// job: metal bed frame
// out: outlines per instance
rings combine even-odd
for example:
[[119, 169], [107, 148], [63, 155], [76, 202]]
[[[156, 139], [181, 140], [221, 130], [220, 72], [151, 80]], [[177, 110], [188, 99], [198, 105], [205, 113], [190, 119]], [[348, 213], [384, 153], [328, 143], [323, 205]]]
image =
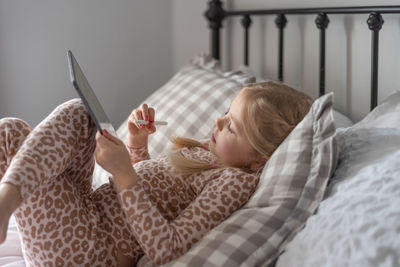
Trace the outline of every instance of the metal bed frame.
[[268, 15], [276, 15], [275, 23], [278, 29], [278, 80], [283, 82], [283, 72], [284, 68], [283, 64], [284, 46], [284, 31], [287, 21], [286, 15], [305, 15], [316, 14], [315, 24], [320, 33], [319, 48], [320, 46], [319, 61], [319, 96], [325, 94], [325, 45], [326, 31], [329, 21], [328, 14], [369, 14], [367, 21], [367, 25], [372, 32], [371, 37], [371, 97], [370, 110], [377, 106], [378, 92], [378, 68], [379, 46], [379, 33], [384, 22], [383, 18], [381, 14], [389, 14], [400, 13], [400, 6], [370, 6], [315, 8], [287, 9], [244, 10], [232, 11], [227, 11], [223, 9], [221, 0], [211, 0], [208, 4], [209, 6], [205, 13], [205, 17], [208, 19], [211, 32], [211, 55], [220, 61], [220, 31], [224, 19], [228, 17], [238, 16], [242, 16], [241, 23], [244, 29], [244, 64], [248, 66], [249, 60], [249, 53], [248, 49], [249, 45], [249, 29], [252, 23], [251, 16]]

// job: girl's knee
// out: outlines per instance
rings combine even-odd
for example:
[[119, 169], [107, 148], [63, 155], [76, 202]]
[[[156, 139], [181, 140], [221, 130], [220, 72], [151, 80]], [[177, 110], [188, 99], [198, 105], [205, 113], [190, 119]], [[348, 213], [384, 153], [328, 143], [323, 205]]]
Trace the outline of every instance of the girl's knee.
[[56, 108], [58, 109], [76, 110], [75, 109], [81, 110], [85, 110], [85, 107], [81, 99], [79, 98], [75, 98], [70, 100], [69, 100], [61, 104]]
[[88, 116], [87, 110], [86, 109], [81, 99], [79, 98], [75, 98], [70, 100], [69, 100], [59, 105], [54, 111], [54, 112], [58, 113], [62, 113], [70, 117], [83, 116], [81, 115]]
[[91, 118], [85, 106], [80, 98], [74, 98], [63, 103], [56, 108], [50, 116], [54, 120], [73, 125], [73, 128], [77, 130], [80, 129], [85, 129], [85, 131], [90, 130], [95, 127], [94, 123]]
[[21, 119], [12, 117], [7, 117], [0, 119], [0, 129], [1, 131], [6, 130], [13, 130], [21, 132], [26, 136], [32, 129], [28, 123]]

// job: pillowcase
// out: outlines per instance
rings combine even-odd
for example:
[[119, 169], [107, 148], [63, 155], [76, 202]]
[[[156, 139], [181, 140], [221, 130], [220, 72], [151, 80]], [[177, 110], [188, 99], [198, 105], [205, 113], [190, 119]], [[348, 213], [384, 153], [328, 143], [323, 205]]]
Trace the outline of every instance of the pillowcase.
[[338, 129], [337, 134], [337, 141], [340, 148], [338, 165], [327, 189], [326, 194], [316, 214], [309, 219], [305, 228], [297, 234], [287, 247], [286, 251], [280, 257], [276, 267], [303, 266], [374, 266], [397, 265], [395, 260], [400, 258], [399, 248], [400, 241], [398, 237], [400, 226], [399, 190], [400, 186], [400, 92], [396, 92], [385, 100], [366, 116], [362, 121], [347, 129]]
[[400, 91], [395, 91], [395, 92], [385, 99], [385, 100], [369, 113], [368, 113], [364, 119], [354, 125], [356, 127], [368, 127], [391, 128], [395, 128], [400, 129]]
[[[185, 254], [179, 258], [165, 265], [167, 266], [267, 266], [275, 261], [287, 243], [299, 229], [303, 227], [308, 217], [313, 214], [322, 198], [328, 181], [336, 161], [335, 129], [332, 112], [332, 104], [333, 94], [331, 93], [316, 100], [313, 104], [309, 112], [272, 155], [263, 170], [257, 189], [246, 205], [236, 212], [230, 217], [207, 234]], [[145, 258], [139, 262], [138, 266], [151, 266], [148, 260]]]
[[398, 266], [400, 241], [399, 237], [400, 221], [399, 195], [400, 181], [400, 129], [388, 128], [365, 128], [361, 129], [349, 128], [338, 132], [337, 138], [339, 142], [343, 142], [343, 147], [340, 153], [338, 166], [327, 191], [326, 199], [322, 201], [316, 215], [310, 217], [305, 228], [297, 234], [293, 240], [289, 243], [285, 252], [279, 258], [277, 267], [304, 266], [302, 267], [321, 266], [331, 267], [338, 266], [361, 266], [365, 267], [384, 266]]
[[[184, 136], [200, 140], [201, 139], [209, 138], [217, 117], [225, 113], [229, 108], [230, 103], [240, 90], [245, 84], [255, 82], [255, 78], [248, 74], [238, 71], [223, 72], [218, 61], [203, 53], [193, 58], [190, 63], [182, 68], [164, 85], [152, 94], [143, 102], [155, 108], [155, 113], [156, 120], [163, 120], [168, 121], [168, 126], [158, 126], [156, 133], [150, 136], [148, 148], [152, 158], [157, 157], [167, 152], [170, 147], [170, 139], [173, 135], [178, 136]], [[107, 181], [110, 174], [96, 164], [93, 176], [93, 187], [97, 187]], [[118, 135], [125, 143], [128, 138], [128, 117], [117, 130]]]
[[336, 128], [346, 128], [351, 126], [355, 124], [346, 116], [338, 111], [334, 110], [333, 111], [333, 116]]

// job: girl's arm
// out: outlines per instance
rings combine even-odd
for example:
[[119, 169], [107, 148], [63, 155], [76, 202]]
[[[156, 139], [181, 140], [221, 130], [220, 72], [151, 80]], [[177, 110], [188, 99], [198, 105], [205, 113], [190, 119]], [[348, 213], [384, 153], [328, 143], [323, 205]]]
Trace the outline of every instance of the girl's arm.
[[155, 204], [150, 201], [150, 198], [143, 189], [140, 184], [136, 184], [131, 188], [120, 191], [118, 197], [133, 231], [137, 239], [147, 256], [156, 264], [163, 264], [172, 260], [183, 254], [190, 249], [192, 245], [198, 241], [208, 232], [227, 218], [235, 211], [245, 204], [254, 191], [258, 181], [257, 177], [233, 168], [230, 168], [223, 171], [219, 177], [211, 181], [206, 185], [201, 193], [175, 220], [171, 221], [166, 220], [160, 213]]
[[[129, 133], [127, 147], [129, 152], [132, 164], [136, 163], [140, 161], [150, 159], [150, 156], [148, 152], [148, 136], [156, 131], [156, 129], [153, 123], [155, 119], [155, 110], [146, 104], [142, 104], [139, 108], [133, 110], [130, 115], [128, 121], [128, 127]], [[149, 125], [139, 125], [136, 121], [141, 120], [149, 121]]]
[[96, 132], [96, 143], [95, 156], [97, 163], [101, 166], [107, 171], [113, 175], [113, 179], [118, 191], [131, 187], [136, 184], [140, 180], [130, 161], [130, 156], [128, 151], [124, 143], [118, 138], [110, 134], [104, 129], [102, 134]]
[[136, 148], [132, 146], [128, 146], [130, 145], [128, 143], [127, 147], [130, 157], [131, 164], [134, 164], [143, 160], [147, 160], [150, 159], [150, 156], [148, 152], [148, 147], [146, 143], [146, 145], [142, 147]]

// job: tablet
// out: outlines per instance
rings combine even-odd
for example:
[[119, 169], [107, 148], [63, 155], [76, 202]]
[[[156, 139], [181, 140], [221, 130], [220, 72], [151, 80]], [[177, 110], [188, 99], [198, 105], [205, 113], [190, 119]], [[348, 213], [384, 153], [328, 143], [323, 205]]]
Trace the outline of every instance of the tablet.
[[71, 81], [78, 94], [82, 100], [88, 112], [96, 125], [99, 132], [102, 133], [102, 130], [105, 129], [111, 134], [117, 137], [115, 129], [111, 123], [102, 106], [98, 100], [95, 94], [85, 76], [77, 61], [74, 56], [70, 50], [68, 50], [67, 55], [69, 67]]

